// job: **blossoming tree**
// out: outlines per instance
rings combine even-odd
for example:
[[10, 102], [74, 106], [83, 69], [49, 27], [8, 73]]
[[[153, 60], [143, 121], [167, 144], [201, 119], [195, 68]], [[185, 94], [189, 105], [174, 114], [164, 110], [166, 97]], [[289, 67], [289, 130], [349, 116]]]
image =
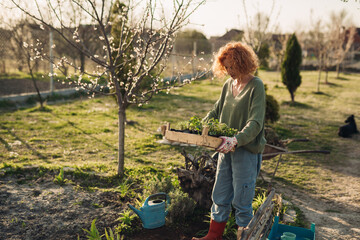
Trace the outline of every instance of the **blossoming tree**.
[[[29, 1], [11, 0], [12, 4], [43, 26], [58, 34], [66, 41], [69, 46], [79, 51], [96, 64], [96, 68], [86, 69], [78, 76], [67, 75], [67, 79], [92, 92], [98, 92], [109, 95], [116, 95], [118, 110], [118, 173], [121, 177], [124, 173], [124, 159], [126, 108], [131, 104], [141, 105], [148, 102], [155, 93], [163, 90], [168, 91], [172, 88], [181, 86], [199, 77], [201, 73], [185, 81], [164, 82], [160, 75], [165, 70], [167, 59], [172, 51], [174, 35], [189, 22], [189, 16], [205, 1], [185, 0], [173, 0], [171, 12], [163, 7], [170, 2], [150, 0], [134, 2], [130, 0], [125, 2], [105, 0], [73, 0], [63, 1], [51, 0], [41, 1], [35, 0]], [[83, 44], [85, 40], [79, 33], [79, 28], [85, 24], [92, 25], [102, 47], [101, 53], [94, 53]], [[66, 56], [54, 60], [43, 53], [38, 52], [39, 57], [48, 59], [54, 63], [55, 67], [60, 72], [64, 65], [75, 66]], [[83, 76], [87, 76], [91, 82], [82, 81]], [[148, 80], [147, 88], [143, 83]], [[111, 30], [116, 27], [116, 32]]]

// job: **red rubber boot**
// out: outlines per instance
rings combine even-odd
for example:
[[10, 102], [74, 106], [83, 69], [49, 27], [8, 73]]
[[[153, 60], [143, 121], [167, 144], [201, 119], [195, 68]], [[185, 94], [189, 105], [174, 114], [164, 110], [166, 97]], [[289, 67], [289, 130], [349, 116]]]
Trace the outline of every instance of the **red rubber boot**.
[[193, 237], [192, 240], [222, 240], [222, 236], [226, 225], [226, 222], [222, 222], [220, 223], [213, 220], [211, 220], [210, 223], [210, 227], [208, 233], [205, 237], [201, 238], [197, 238]]

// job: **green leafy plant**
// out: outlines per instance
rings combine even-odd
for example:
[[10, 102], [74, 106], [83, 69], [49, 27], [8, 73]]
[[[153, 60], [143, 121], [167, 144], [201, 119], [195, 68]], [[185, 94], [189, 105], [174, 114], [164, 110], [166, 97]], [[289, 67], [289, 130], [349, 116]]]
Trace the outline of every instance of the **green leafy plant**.
[[191, 117], [188, 123], [188, 129], [191, 131], [201, 133], [203, 127], [203, 123], [201, 119], [199, 117], [195, 116], [194, 116], [192, 117]]
[[135, 194], [135, 192], [131, 189], [134, 184], [134, 183], [130, 182], [132, 181], [127, 179], [120, 184], [119, 185], [116, 189], [116, 191], [120, 193], [120, 197], [123, 198], [128, 197], [126, 196], [133, 197]]
[[192, 116], [189, 121], [184, 121], [179, 123], [178, 126], [182, 131], [187, 130], [191, 133], [195, 133], [200, 134], [202, 133], [204, 127], [208, 127], [209, 131], [208, 130], [208, 135], [213, 136], [225, 136], [232, 137], [237, 134], [238, 130], [233, 128], [228, 127], [225, 123], [220, 123], [218, 119], [213, 119], [213, 118], [206, 121], [204, 121], [200, 118], [196, 116]]
[[235, 216], [234, 211], [232, 211], [229, 216], [229, 218], [226, 224], [224, 231], [224, 235], [225, 239], [236, 239], [237, 231], [237, 227], [236, 220]]
[[209, 130], [208, 134], [211, 136], [223, 136], [232, 137], [237, 134], [238, 130], [233, 128], [228, 127], [225, 123], [219, 123], [218, 119], [212, 119], [214, 118], [207, 120], [204, 124], [205, 127], [206, 125], [209, 129]]
[[262, 192], [257, 194], [254, 198], [252, 204], [254, 214], [265, 201], [267, 197], [266, 195], [266, 191], [264, 191]]
[[[95, 218], [92, 222], [90, 229], [91, 230], [83, 229], [87, 234], [86, 238], [89, 240], [101, 240], [104, 235], [106, 239], [107, 240], [123, 240], [124, 238], [122, 235], [121, 237], [119, 233], [117, 233], [116, 236], [110, 227], [109, 229], [109, 234], [105, 228], [105, 234], [102, 235], [101, 236], [95, 224], [96, 220]], [[78, 239], [80, 239], [79, 236]]]
[[134, 230], [132, 224], [135, 218], [137, 218], [137, 217], [132, 211], [128, 210], [127, 210], [120, 214], [122, 215], [116, 220], [120, 221], [120, 223], [116, 228], [116, 232], [118, 233], [131, 234]]
[[111, 228], [109, 228], [109, 235], [108, 233], [105, 228], [105, 234], [106, 240], [123, 240], [124, 238], [124, 237], [119, 235], [117, 232], [116, 237], [115, 239], [115, 236]]
[[87, 234], [86, 238], [89, 240], [101, 240], [102, 236], [99, 232], [95, 224], [96, 220], [95, 218], [92, 222], [90, 229], [91, 230], [83, 229]]
[[59, 174], [56, 176], [55, 177], [53, 181], [55, 184], [59, 184], [60, 186], [64, 185], [67, 181], [67, 178], [66, 180], [64, 176], [64, 172], [63, 168], [61, 168]]

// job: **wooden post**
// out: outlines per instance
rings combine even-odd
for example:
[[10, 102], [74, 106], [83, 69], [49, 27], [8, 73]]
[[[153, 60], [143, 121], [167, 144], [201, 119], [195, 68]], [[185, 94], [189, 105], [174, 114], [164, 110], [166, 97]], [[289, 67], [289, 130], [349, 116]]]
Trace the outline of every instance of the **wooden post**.
[[272, 189], [268, 195], [268, 196], [265, 201], [259, 208], [254, 216], [246, 228], [242, 233], [241, 236], [238, 236], [237, 239], [238, 240], [259, 239], [259, 236], [264, 228], [265, 228], [265, 224], [272, 215], [272, 211], [274, 206], [274, 204], [272, 200], [275, 194], [275, 189]]
[[167, 129], [167, 126], [166, 125], [162, 125], [161, 128], [161, 133], [164, 137]]

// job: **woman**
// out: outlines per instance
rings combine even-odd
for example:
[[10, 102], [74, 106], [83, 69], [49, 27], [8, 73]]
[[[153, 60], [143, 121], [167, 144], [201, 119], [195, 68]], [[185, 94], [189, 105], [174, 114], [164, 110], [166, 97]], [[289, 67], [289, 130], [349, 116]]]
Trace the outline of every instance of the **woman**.
[[238, 236], [248, 224], [253, 216], [252, 211], [252, 200], [254, 196], [256, 179], [260, 170], [262, 154], [266, 141], [264, 137], [265, 101], [265, 93], [264, 86], [261, 80], [253, 75], [258, 66], [258, 58], [252, 49], [245, 44], [238, 42], [226, 44], [220, 49], [215, 59], [213, 66], [213, 71], [215, 75], [219, 76], [227, 74], [231, 77], [224, 83], [221, 95], [214, 107], [207, 115], [204, 119], [205, 121], [212, 118], [216, 119], [232, 128], [239, 129], [238, 134], [233, 137], [220, 137], [224, 140], [217, 150], [219, 153], [216, 176], [212, 196], [213, 204], [211, 210], [211, 219], [209, 233], [201, 240], [215, 240], [222, 239], [222, 235], [231, 210], [231, 205], [234, 206], [236, 222], [238, 226]]

